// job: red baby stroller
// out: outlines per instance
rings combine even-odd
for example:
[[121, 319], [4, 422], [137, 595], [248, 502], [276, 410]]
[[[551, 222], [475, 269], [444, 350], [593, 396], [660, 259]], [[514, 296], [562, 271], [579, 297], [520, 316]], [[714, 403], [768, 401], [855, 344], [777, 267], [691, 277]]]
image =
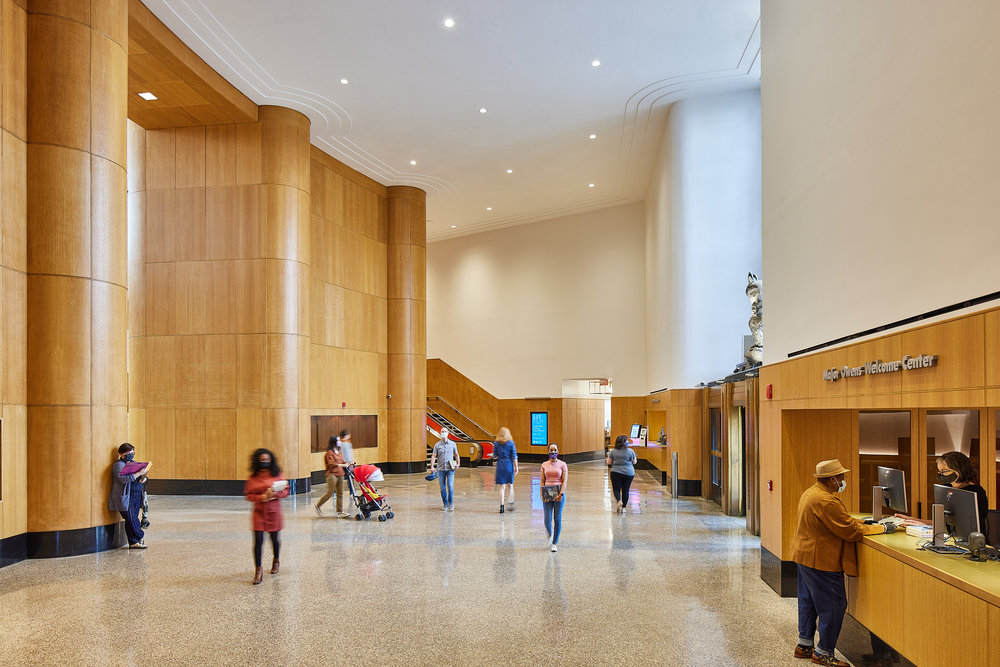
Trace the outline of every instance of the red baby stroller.
[[369, 464], [357, 465], [351, 464], [347, 469], [348, 473], [346, 477], [350, 493], [359, 512], [354, 518], [358, 521], [369, 518], [373, 512], [377, 512], [379, 522], [394, 518], [394, 514], [389, 505], [386, 497], [378, 492], [370, 482], [383, 481], [382, 471], [376, 466]]

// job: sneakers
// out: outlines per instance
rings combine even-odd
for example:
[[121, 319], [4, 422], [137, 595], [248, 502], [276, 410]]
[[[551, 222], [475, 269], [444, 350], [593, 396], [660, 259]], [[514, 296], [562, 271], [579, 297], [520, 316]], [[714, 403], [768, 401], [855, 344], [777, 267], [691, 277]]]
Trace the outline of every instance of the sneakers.
[[446, 508], [448, 512], [454, 512], [454, 506], [452, 505], [450, 505]]
[[349, 516], [347, 513], [343, 512], [338, 512], [338, 517], [341, 518], [348, 518]]
[[816, 664], [823, 665], [827, 667], [850, 667], [849, 663], [838, 660], [835, 656], [832, 655], [828, 656], [815, 653], [812, 656], [811, 661]]
[[317, 515], [321, 517], [324, 516], [322, 511], [319, 505], [315, 505], [314, 508]]
[[449, 506], [445, 505], [442, 508], [443, 513], [448, 511], [448, 507]]
[[557, 545], [555, 544], [551, 544], [550, 547], [550, 551], [553, 552], [557, 552], [558, 550]]
[[129, 545], [129, 549], [146, 549], [147, 547], [148, 546], [144, 544], [144, 541], [140, 540], [140, 541]]
[[798, 644], [795, 649], [793, 654], [795, 658], [803, 659], [807, 659], [812, 658], [813, 654], [813, 647], [800, 644]]

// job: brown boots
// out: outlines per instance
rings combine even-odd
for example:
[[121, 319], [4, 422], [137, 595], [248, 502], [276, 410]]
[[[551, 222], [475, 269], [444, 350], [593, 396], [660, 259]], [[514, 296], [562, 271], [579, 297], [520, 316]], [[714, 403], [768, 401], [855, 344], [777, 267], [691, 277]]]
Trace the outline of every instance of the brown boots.
[[255, 570], [255, 574], [254, 578], [252, 582], [254, 586], [255, 585], [260, 584], [262, 580], [262, 568], [258, 566]]
[[279, 571], [279, 559], [275, 558], [272, 563], [272, 567], [270, 571], [270, 574], [277, 574]]

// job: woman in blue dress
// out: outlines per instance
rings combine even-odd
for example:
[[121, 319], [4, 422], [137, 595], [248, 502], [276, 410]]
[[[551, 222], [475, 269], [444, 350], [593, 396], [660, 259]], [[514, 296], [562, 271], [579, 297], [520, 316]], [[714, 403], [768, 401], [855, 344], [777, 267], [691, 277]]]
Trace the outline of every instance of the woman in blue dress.
[[495, 484], [499, 490], [500, 506], [499, 513], [505, 513], [505, 494], [510, 510], [514, 510], [514, 492], [513, 479], [518, 470], [517, 455], [515, 444], [507, 427], [500, 427], [494, 446], [493, 456], [495, 461]]

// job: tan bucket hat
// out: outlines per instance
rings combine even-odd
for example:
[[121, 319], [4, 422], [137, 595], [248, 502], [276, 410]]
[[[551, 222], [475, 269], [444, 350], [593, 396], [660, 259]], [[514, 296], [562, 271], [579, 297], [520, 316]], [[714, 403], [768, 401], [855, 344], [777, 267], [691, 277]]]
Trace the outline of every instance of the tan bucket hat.
[[839, 459], [820, 461], [816, 466], [816, 472], [813, 477], [820, 478], [826, 478], [848, 472], [850, 471], [843, 467]]

